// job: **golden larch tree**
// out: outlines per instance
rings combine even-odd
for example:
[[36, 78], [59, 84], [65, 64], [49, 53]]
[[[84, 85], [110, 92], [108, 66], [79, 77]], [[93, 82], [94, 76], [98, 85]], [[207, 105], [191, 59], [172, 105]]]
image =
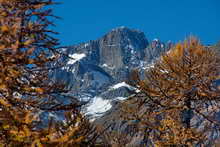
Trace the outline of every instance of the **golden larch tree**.
[[[218, 83], [220, 70], [219, 66], [220, 64], [220, 57], [217, 52], [200, 44], [200, 43], [196, 38], [192, 37], [183, 43], [179, 43], [166, 53], [158, 60], [156, 62], [153, 68], [149, 69], [146, 73], [146, 77], [143, 81], [136, 77], [137, 81], [137, 87], [142, 91], [136, 97], [141, 94], [145, 96], [138, 105], [138, 109], [142, 109], [146, 113], [131, 111], [130, 110], [128, 115], [133, 116], [132, 119], [138, 120], [146, 126], [145, 133], [152, 143], [159, 146], [174, 145], [182, 145], [189, 146], [214, 143], [214, 139], [219, 138], [220, 119], [219, 121], [216, 116], [219, 112], [220, 100], [219, 102], [220, 95], [220, 91]], [[136, 113], [132, 115], [132, 112]]]
[[[72, 102], [66, 104], [57, 100], [58, 97], [69, 98], [64, 95], [67, 91], [64, 84], [60, 83], [56, 83], [49, 78], [50, 65], [58, 59], [59, 55], [55, 49], [59, 44], [57, 39], [53, 38], [54, 31], [49, 29], [51, 25], [53, 25], [52, 21], [54, 17], [52, 11], [48, 6], [55, 4], [52, 0], [0, 0], [0, 146], [47, 146], [51, 145], [64, 146], [76, 146], [80, 144], [85, 143], [88, 136], [91, 132], [93, 130], [88, 122], [80, 112], [81, 105], [72, 97]], [[46, 122], [42, 122], [38, 114], [42, 112], [46, 112], [50, 113], [61, 112], [66, 115], [63, 121], [58, 122], [52, 119], [48, 120], [48, 124], [44, 124], [45, 128], [40, 126]]]

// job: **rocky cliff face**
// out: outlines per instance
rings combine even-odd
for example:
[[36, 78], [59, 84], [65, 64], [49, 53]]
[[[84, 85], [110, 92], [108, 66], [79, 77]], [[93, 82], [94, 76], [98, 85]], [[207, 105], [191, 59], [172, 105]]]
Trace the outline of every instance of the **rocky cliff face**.
[[100, 48], [101, 64], [104, 64], [111, 68], [113, 68], [116, 70], [124, 68], [125, 66], [130, 64], [131, 65], [135, 64], [135, 61], [143, 60], [144, 56], [144, 49], [148, 46], [148, 42], [146, 38], [145, 37], [144, 33], [136, 30], [131, 30], [127, 28], [122, 27], [113, 30], [109, 33], [99, 40]]
[[[121, 99], [130, 95], [135, 91], [135, 89], [123, 82], [128, 80], [129, 74], [133, 69], [137, 69], [143, 71], [164, 52], [166, 52], [171, 47], [171, 43], [163, 43], [157, 39], [153, 40], [152, 42], [148, 41], [143, 32], [136, 30], [130, 29], [125, 27], [121, 27], [114, 29], [102, 37], [100, 39], [61, 49], [60, 51], [64, 54], [68, 55], [69, 57], [65, 56], [61, 57], [60, 62], [64, 65], [62, 68], [56, 69], [53, 73], [53, 78], [58, 81], [65, 83], [70, 91], [70, 95], [74, 96], [81, 100], [87, 100], [91, 99], [90, 106], [97, 103], [96, 101], [97, 97], [99, 101], [102, 100], [109, 104], [108, 106], [111, 106], [113, 101]], [[99, 113], [98, 109], [96, 113]], [[107, 110], [111, 107], [105, 109]], [[105, 100], [108, 99], [108, 102]]]

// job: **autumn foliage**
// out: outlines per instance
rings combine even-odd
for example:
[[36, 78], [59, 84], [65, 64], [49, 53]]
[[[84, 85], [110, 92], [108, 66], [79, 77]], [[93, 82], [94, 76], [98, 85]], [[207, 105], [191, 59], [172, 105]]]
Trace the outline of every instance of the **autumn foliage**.
[[[95, 141], [98, 137], [98, 142], [103, 145], [100, 135], [104, 134], [106, 144], [113, 140], [115, 145], [121, 146], [127, 142], [126, 134], [122, 135], [116, 131], [109, 133], [103, 133], [107, 128], [99, 129], [102, 131], [96, 131], [96, 128], [80, 113], [81, 105], [75, 98], [65, 95], [68, 91], [63, 83], [58, 83], [50, 79], [49, 72], [54, 69], [50, 65], [57, 61], [60, 55], [56, 50], [57, 46], [59, 45], [58, 40], [53, 37], [56, 32], [50, 29], [53, 25], [52, 20], [55, 18], [49, 6], [55, 4], [52, 0], [0, 0], [0, 106], [0, 146], [63, 146], [87, 146], [97, 144]], [[136, 70], [132, 75], [131, 84], [141, 91], [135, 95], [132, 104], [127, 99], [123, 104], [124, 118], [137, 122], [141, 125], [135, 125], [136, 130], [138, 126], [143, 135], [143, 140], [146, 145], [163, 146], [188, 146], [213, 145], [215, 141], [220, 135], [220, 122], [217, 118], [220, 108], [219, 70], [220, 60], [220, 55], [210, 48], [204, 46], [196, 39], [192, 37], [182, 43], [179, 43], [157, 60], [153, 67], [146, 71], [146, 79], [141, 79]], [[63, 120], [58, 120], [54, 117], [50, 117], [42, 119], [41, 114], [62, 114]], [[68, 99], [69, 103], [64, 103], [58, 98], [62, 98]]]
[[[68, 97], [64, 95], [67, 91], [62, 83], [56, 83], [50, 80], [48, 74], [50, 70], [49, 65], [58, 59], [58, 55], [55, 49], [58, 44], [58, 40], [52, 37], [55, 32], [49, 29], [52, 24], [52, 18], [54, 18], [52, 10], [47, 7], [55, 3], [50, 0], [0, 0], [0, 77], [0, 146], [45, 146], [53, 145], [62, 146], [79, 145], [86, 140], [89, 133], [93, 130], [87, 120], [81, 115], [80, 110], [81, 105], [73, 98]], [[45, 118], [48, 119], [45, 123], [40, 116], [43, 113], [55, 113], [57, 112], [62, 113], [66, 118], [62, 121], [56, 121], [52, 118]], [[65, 104], [57, 100], [58, 97], [62, 97], [70, 99], [71, 103]]]
[[219, 72], [220, 59], [219, 56], [215, 51], [200, 44], [200, 43], [196, 38], [192, 37], [183, 43], [179, 43], [173, 47], [170, 51], [166, 53], [155, 63], [154, 67], [146, 72], [146, 77], [143, 81], [137, 76], [137, 72], [134, 73], [135, 76], [133, 82], [136, 78], [137, 87], [141, 90], [141, 94], [135, 95], [140, 99], [136, 111], [129, 109], [127, 103], [125, 109], [128, 113], [127, 119], [139, 120], [142, 126], [145, 126], [144, 133], [147, 139], [146, 144], [154, 144], [160, 146], [173, 146], [171, 145], [180, 146], [209, 145], [214, 144], [214, 140], [219, 137], [219, 128], [220, 123], [216, 116], [220, 109], [220, 104], [219, 100], [220, 96], [220, 92], [218, 82], [220, 70]]

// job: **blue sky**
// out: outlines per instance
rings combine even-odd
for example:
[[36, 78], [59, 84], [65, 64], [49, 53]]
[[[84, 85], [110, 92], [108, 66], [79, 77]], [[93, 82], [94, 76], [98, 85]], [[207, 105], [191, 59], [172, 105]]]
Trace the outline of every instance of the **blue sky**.
[[81, 42], [85, 42], [91, 40], [96, 40], [114, 28], [121, 26], [137, 29], [143, 31], [148, 39], [151, 40], [155, 38], [158, 38], [163, 41], [171, 40], [177, 42], [185, 39], [187, 36], [192, 35], [199, 37], [202, 42], [206, 44], [213, 44], [220, 40], [220, 0], [61, 0], [55, 0], [64, 4], [53, 6], [55, 15], [62, 17], [62, 20], [56, 20], [55, 23], [58, 26], [54, 29], [60, 33], [57, 37], [60, 39], [61, 45], [73, 45]]

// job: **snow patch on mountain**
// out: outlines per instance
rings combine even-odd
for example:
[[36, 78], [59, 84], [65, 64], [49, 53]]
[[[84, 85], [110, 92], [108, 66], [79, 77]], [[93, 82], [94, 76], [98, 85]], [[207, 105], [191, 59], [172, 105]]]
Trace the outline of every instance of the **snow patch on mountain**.
[[116, 100], [122, 101], [127, 99], [129, 97], [116, 97]]
[[120, 82], [122, 83], [119, 83], [111, 87], [110, 90], [113, 90], [123, 87], [129, 88], [127, 89], [134, 91], [139, 92], [141, 91], [136, 88], [130, 85], [125, 82]]
[[133, 50], [134, 50], [134, 46], [129, 44], [129, 45], [126, 46], [126, 48]]
[[146, 70], [150, 70], [148, 69], [154, 68], [155, 63], [148, 64], [142, 63], [141, 65], [142, 69]]
[[85, 43], [84, 46], [86, 49], [89, 45], [89, 43]]
[[160, 39], [156, 38], [152, 41], [154, 41], [158, 42], [159, 40]]
[[102, 66], [101, 64], [101, 67], [106, 68], [112, 70], [116, 67], [108, 65], [107, 64], [103, 64]]
[[119, 83], [111, 87], [111, 89], [117, 89], [121, 87], [126, 87], [130, 89], [132, 89], [132, 86], [131, 86], [124, 82], [120, 82], [122, 83]]
[[102, 67], [108, 67], [108, 65], [107, 64], [103, 64]]
[[69, 64], [73, 64], [78, 61], [87, 56], [83, 53], [82, 54], [76, 53], [74, 53], [76, 54], [68, 55], [72, 58], [66, 63]]
[[111, 104], [111, 100], [107, 100], [100, 97], [97, 97], [93, 98], [93, 99], [89, 105], [86, 109], [86, 115], [89, 115], [95, 118], [98, 117], [102, 116], [104, 113], [105, 112], [111, 109], [112, 105]]

